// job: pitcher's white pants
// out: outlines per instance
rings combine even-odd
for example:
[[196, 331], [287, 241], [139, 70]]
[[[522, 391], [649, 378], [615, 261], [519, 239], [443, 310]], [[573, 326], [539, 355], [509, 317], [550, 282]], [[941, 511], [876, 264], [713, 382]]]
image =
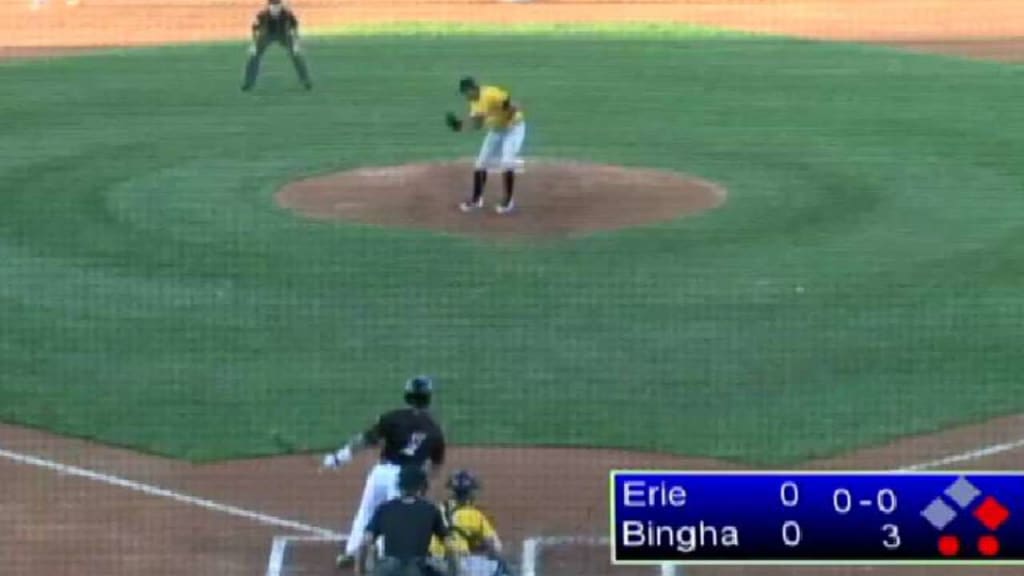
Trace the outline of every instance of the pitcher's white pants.
[[489, 130], [485, 136], [475, 164], [476, 170], [522, 171], [524, 163], [520, 156], [526, 133], [526, 127], [525, 122], [521, 122], [503, 130]]

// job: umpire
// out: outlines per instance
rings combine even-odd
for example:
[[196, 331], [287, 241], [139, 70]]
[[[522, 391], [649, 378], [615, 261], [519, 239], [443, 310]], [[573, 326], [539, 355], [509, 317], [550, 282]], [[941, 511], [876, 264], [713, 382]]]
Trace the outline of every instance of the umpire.
[[366, 560], [377, 539], [381, 539], [381, 553], [373, 572], [373, 576], [439, 576], [459, 573], [455, 558], [451, 550], [446, 553], [444, 566], [438, 566], [430, 562], [430, 542], [432, 535], [447, 543], [450, 535], [449, 528], [440, 509], [422, 496], [427, 492], [427, 473], [419, 466], [403, 466], [398, 475], [398, 488], [401, 495], [380, 505], [367, 526], [365, 535], [356, 557], [355, 574], [366, 574]]
[[258, 13], [252, 27], [253, 42], [249, 49], [249, 53], [242, 90], [247, 91], [252, 89], [256, 81], [259, 71], [260, 62], [265, 51], [272, 43], [278, 43], [287, 49], [300, 80], [307, 91], [313, 88], [305, 58], [300, 49], [298, 31], [298, 20], [293, 12], [282, 4], [282, 0], [268, 0], [268, 6]]

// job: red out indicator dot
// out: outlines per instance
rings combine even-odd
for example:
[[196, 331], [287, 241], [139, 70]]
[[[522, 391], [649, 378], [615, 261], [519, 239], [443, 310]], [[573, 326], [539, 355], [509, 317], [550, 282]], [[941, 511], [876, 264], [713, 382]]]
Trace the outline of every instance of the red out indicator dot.
[[958, 555], [960, 550], [960, 541], [958, 537], [954, 535], [942, 535], [938, 541], [938, 548], [941, 555], [944, 556], [949, 557]]
[[990, 557], [998, 555], [1000, 548], [1000, 541], [994, 535], [984, 535], [979, 538], [978, 543], [978, 550], [981, 555]]

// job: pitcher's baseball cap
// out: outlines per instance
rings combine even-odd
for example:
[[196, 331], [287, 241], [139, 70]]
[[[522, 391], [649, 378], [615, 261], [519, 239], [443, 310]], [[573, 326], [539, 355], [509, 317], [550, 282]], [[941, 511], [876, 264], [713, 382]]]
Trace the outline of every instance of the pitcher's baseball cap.
[[479, 86], [476, 81], [472, 76], [465, 76], [460, 79], [459, 84], [459, 92], [462, 93], [475, 88]]

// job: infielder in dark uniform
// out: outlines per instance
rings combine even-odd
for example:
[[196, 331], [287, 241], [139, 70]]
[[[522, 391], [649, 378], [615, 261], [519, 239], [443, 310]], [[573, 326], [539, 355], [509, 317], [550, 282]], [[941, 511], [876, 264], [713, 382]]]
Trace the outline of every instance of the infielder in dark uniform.
[[352, 461], [353, 454], [369, 446], [381, 445], [379, 462], [372, 468], [367, 478], [359, 508], [353, 520], [345, 550], [337, 558], [338, 567], [351, 565], [362, 542], [365, 528], [379, 505], [399, 495], [397, 479], [403, 466], [419, 467], [422, 471], [429, 465], [432, 472], [436, 472], [444, 463], [446, 445], [444, 433], [428, 411], [433, 393], [433, 382], [428, 376], [417, 376], [407, 381], [404, 390], [404, 400], [409, 406], [382, 414], [372, 426], [354, 437], [342, 448], [324, 457], [322, 466], [333, 470]]
[[380, 505], [370, 520], [357, 552], [354, 572], [358, 575], [366, 574], [366, 561], [375, 544], [380, 541], [380, 558], [375, 565], [374, 576], [440, 576], [457, 574], [457, 565], [453, 553], [447, 553], [444, 564], [438, 565], [430, 558], [429, 549], [433, 537], [446, 542], [450, 536], [450, 530], [440, 509], [423, 497], [427, 489], [427, 476], [422, 467], [414, 465], [403, 466], [399, 473], [397, 483], [401, 495]]
[[246, 65], [242, 91], [252, 90], [258, 76], [260, 63], [265, 50], [273, 43], [279, 43], [287, 49], [301, 82], [308, 91], [313, 88], [305, 58], [300, 49], [298, 31], [299, 23], [294, 13], [283, 5], [281, 0], [268, 0], [268, 6], [258, 13], [252, 27], [253, 42], [249, 49], [249, 57]]

